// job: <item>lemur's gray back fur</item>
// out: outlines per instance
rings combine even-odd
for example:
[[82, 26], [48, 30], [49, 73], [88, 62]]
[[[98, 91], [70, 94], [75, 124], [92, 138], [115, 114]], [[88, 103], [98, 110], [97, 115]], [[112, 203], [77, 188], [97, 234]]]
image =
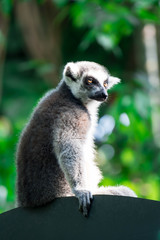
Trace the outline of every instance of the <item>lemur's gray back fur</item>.
[[[90, 123], [89, 113], [79, 100], [74, 97], [65, 82], [56, 90], [49, 93], [50, 94], [42, 100], [39, 106], [35, 110], [30, 121], [23, 132], [19, 144], [17, 154], [18, 180], [17, 179], [18, 189], [18, 202], [19, 206], [36, 206], [44, 204], [52, 200], [56, 197], [65, 196], [72, 193], [69, 185], [65, 178], [64, 174], [59, 166], [58, 162], [53, 149], [53, 142], [54, 132], [59, 128], [59, 118], [63, 117], [63, 122], [64, 126], [60, 126], [63, 129], [72, 127], [76, 137], [79, 138], [84, 139]], [[56, 140], [60, 142], [60, 138]]]

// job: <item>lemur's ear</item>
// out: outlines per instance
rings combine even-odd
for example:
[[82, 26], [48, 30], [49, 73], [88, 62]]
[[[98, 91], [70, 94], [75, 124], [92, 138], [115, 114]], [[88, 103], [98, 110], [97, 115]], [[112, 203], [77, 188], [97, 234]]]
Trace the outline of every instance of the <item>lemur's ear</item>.
[[112, 88], [114, 85], [120, 83], [121, 80], [118, 78], [111, 76], [109, 76], [108, 85], [108, 89]]
[[78, 77], [79, 73], [79, 69], [75, 63], [71, 62], [67, 64], [64, 69], [63, 76], [69, 78], [73, 81], [76, 81]]

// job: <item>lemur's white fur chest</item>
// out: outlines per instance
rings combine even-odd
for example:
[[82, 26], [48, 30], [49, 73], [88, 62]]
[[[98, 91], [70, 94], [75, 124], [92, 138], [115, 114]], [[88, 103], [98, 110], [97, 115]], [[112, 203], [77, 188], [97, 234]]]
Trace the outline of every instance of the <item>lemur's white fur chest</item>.
[[90, 123], [91, 121], [90, 127], [86, 135], [85, 143], [84, 144], [83, 148], [84, 154], [84, 158], [85, 164], [84, 169], [86, 176], [86, 181], [87, 185], [86, 188], [88, 188], [92, 190], [93, 192], [96, 191], [98, 183], [99, 183], [102, 177], [100, 171], [96, 165], [95, 161], [94, 163], [95, 154], [94, 137], [94, 133], [96, 126], [98, 117], [97, 114], [99, 103], [95, 101], [91, 101], [91, 102], [87, 104], [87, 108], [89, 112], [90, 116]]

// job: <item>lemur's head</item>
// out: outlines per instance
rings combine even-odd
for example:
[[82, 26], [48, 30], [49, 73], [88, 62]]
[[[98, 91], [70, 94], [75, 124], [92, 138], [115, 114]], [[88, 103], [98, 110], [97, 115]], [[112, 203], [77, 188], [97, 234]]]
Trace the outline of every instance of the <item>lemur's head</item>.
[[92, 62], [85, 61], [81, 61], [75, 63], [71, 62], [66, 65], [64, 69], [63, 76], [64, 80], [71, 90], [73, 95], [77, 98], [82, 100], [82, 102], [90, 102], [91, 100], [95, 100], [101, 102], [105, 101], [106, 100], [108, 96], [107, 91], [109, 89], [114, 85], [120, 82], [120, 79], [110, 76], [106, 68], [96, 63]]

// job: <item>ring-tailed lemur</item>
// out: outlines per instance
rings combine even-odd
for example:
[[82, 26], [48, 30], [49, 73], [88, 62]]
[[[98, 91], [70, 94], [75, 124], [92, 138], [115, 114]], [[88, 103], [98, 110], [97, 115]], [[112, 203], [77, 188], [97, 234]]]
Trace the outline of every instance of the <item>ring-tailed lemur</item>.
[[94, 143], [93, 136], [97, 120], [97, 111], [100, 104], [107, 99], [107, 90], [120, 81], [118, 78], [112, 77], [104, 67], [96, 63], [92, 62], [82, 61], [83, 62], [69, 63], [65, 66], [62, 80], [56, 89], [48, 92], [40, 101], [33, 113], [29, 122], [22, 133], [18, 146], [17, 153], [17, 173], [18, 171], [17, 184], [18, 206], [39, 206], [51, 201], [55, 198], [64, 196], [75, 195], [79, 200], [79, 207], [86, 217], [91, 203], [92, 195], [98, 193], [103, 194], [122, 195], [136, 197], [135, 193], [128, 188], [123, 186], [115, 187], [105, 187], [98, 188], [98, 184], [102, 178], [101, 173], [94, 161]]

